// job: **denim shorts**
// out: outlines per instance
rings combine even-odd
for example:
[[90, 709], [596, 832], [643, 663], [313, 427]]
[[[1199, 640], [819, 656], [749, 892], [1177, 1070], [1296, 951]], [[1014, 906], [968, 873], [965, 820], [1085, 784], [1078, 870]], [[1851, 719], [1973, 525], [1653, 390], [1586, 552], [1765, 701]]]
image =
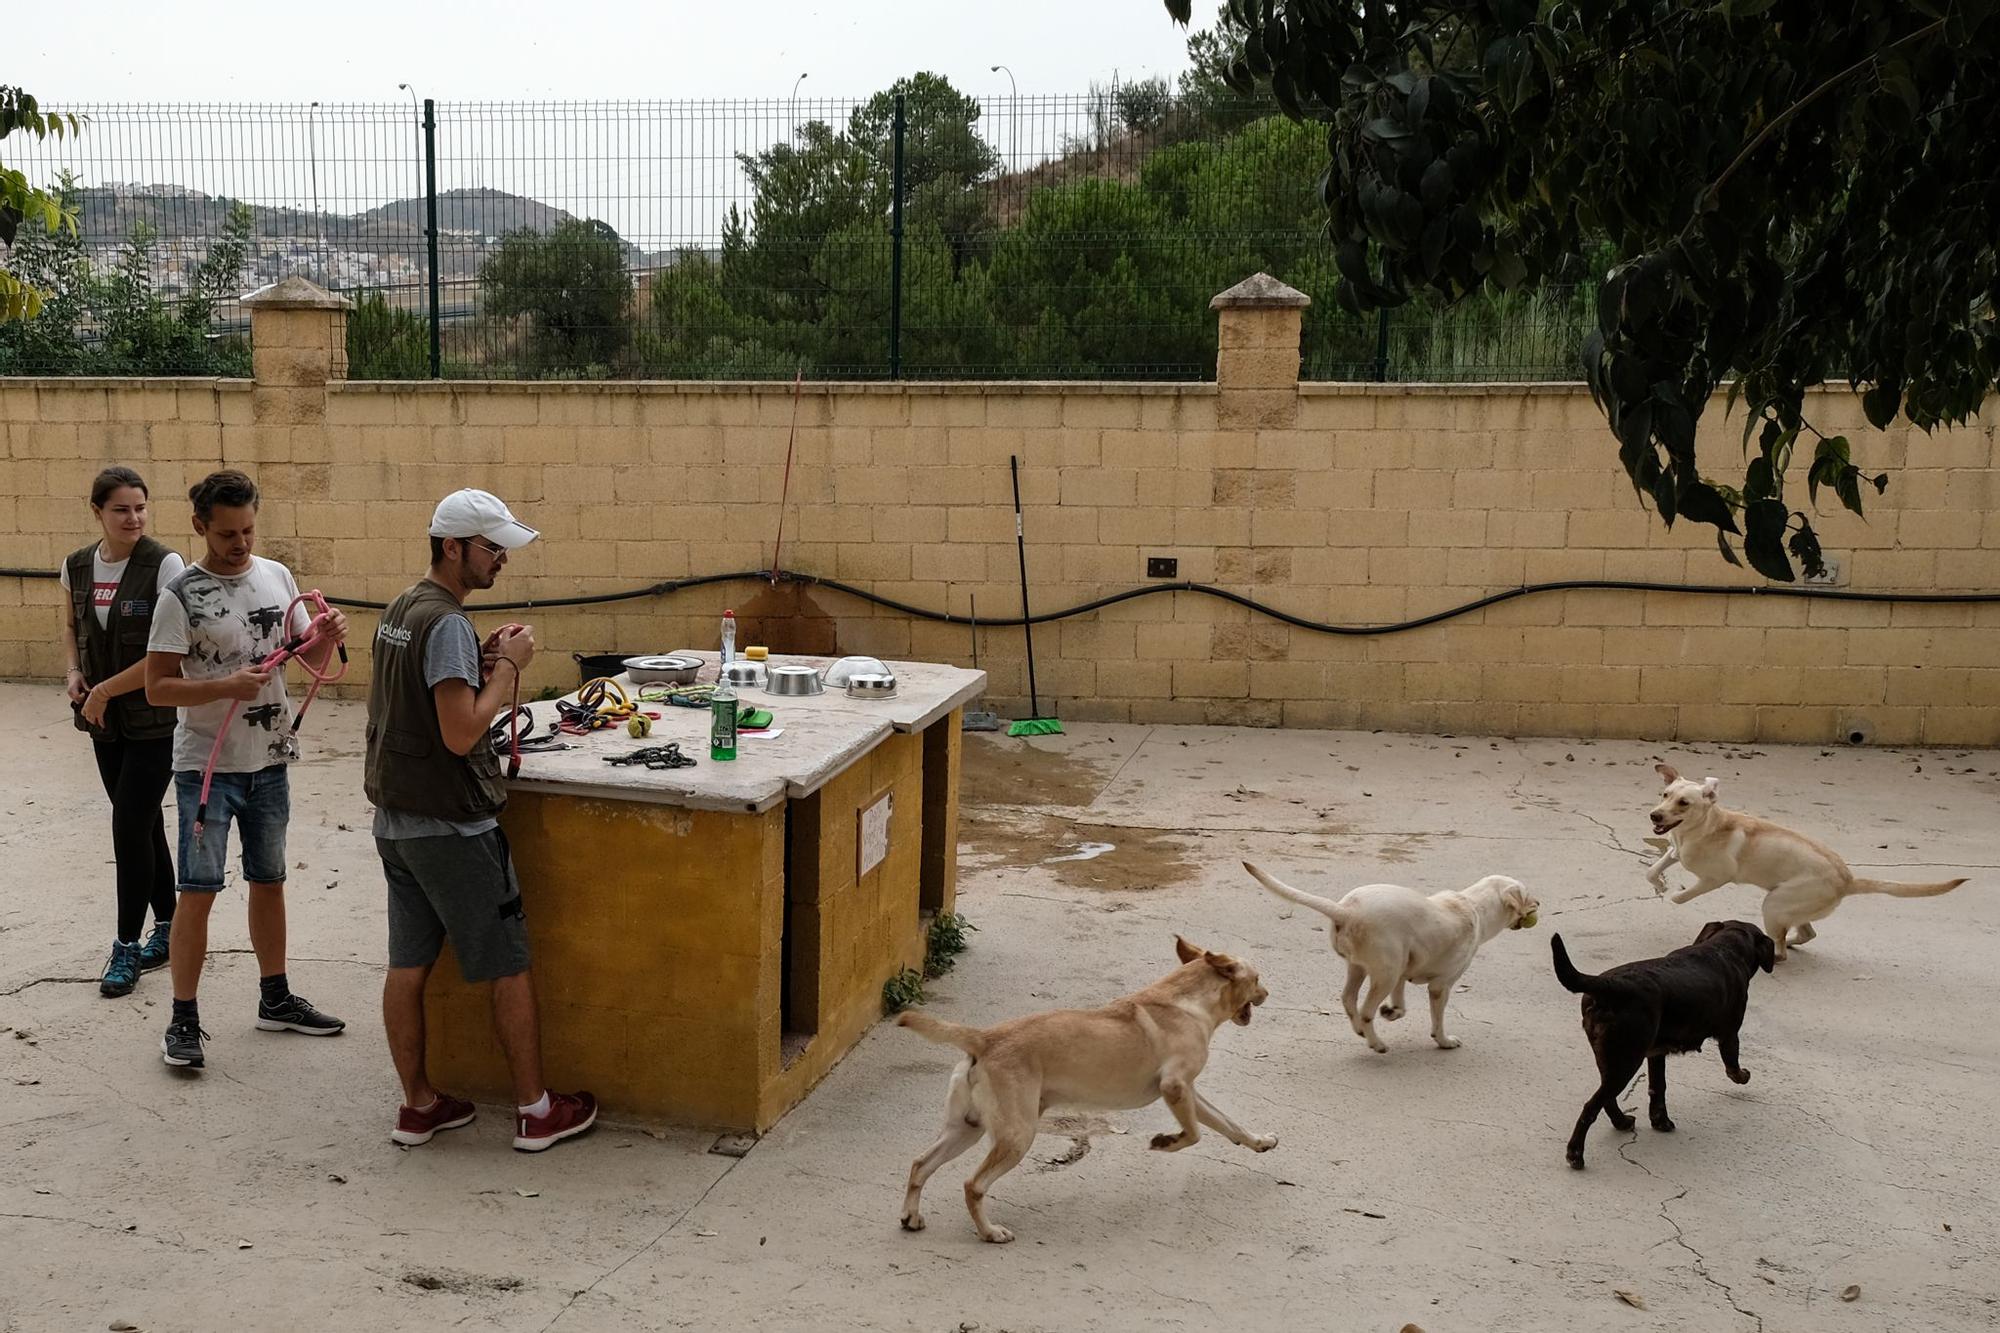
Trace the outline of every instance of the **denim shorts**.
[[202, 782], [201, 771], [179, 771], [175, 775], [179, 822], [179, 888], [185, 892], [219, 892], [224, 886], [230, 825], [236, 824], [240, 843], [242, 875], [247, 882], [281, 884], [286, 880], [286, 835], [290, 806], [287, 764], [275, 764], [253, 773], [215, 773], [211, 786], [202, 836], [198, 843], [194, 832]]

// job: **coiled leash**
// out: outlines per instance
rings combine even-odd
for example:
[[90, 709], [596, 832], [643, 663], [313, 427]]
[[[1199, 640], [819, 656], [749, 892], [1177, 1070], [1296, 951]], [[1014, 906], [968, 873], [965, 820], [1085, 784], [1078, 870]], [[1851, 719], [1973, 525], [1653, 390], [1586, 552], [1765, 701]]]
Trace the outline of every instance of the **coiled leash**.
[[636, 699], [645, 703], [662, 703], [674, 706], [698, 709], [710, 709], [715, 686], [711, 684], [670, 686], [657, 684], [651, 684], [639, 688]]
[[[343, 677], [349, 664], [344, 642], [337, 643], [337, 668], [316, 667], [302, 656], [328, 636], [333, 611], [324, 595], [317, 588], [297, 595], [286, 607], [280, 624], [289, 624], [293, 610], [306, 602], [318, 608], [304, 631], [288, 639], [255, 665], [258, 670], [281, 670], [288, 662], [297, 659], [312, 681], [304, 699], [286, 732], [271, 744], [270, 753], [275, 763], [299, 758], [298, 733], [307, 711], [322, 687]], [[215, 772], [230, 726], [243, 701], [232, 699], [205, 766], [194, 825], [194, 843], [199, 846], [203, 835], [206, 811]]]
[[554, 721], [550, 721], [548, 732], [539, 736], [534, 733], [537, 723], [532, 709], [524, 705], [515, 704], [508, 718], [495, 721], [489, 732], [489, 742], [495, 750], [506, 749], [509, 753], [509, 779], [519, 776], [520, 755], [553, 752], [577, 748], [562, 739]]
[[[523, 747], [520, 726], [522, 715], [526, 713], [530, 735], [534, 725], [533, 713], [520, 705], [521, 667], [509, 659], [513, 677], [507, 746], [509, 755], [507, 776], [510, 781], [519, 776]], [[496, 629], [482, 645], [482, 659], [485, 651], [495, 646], [501, 637], [526, 629], [525, 625], [511, 622]], [[497, 659], [490, 663], [482, 660], [482, 684], [489, 679], [492, 671], [497, 668]], [[500, 744], [498, 737], [499, 728], [497, 723], [489, 732], [489, 741], [497, 749]]]
[[585, 735], [601, 729], [621, 724], [638, 712], [637, 704], [614, 679], [599, 676], [587, 682], [581, 687], [575, 700], [558, 700], [557, 705], [559, 730], [570, 735]]

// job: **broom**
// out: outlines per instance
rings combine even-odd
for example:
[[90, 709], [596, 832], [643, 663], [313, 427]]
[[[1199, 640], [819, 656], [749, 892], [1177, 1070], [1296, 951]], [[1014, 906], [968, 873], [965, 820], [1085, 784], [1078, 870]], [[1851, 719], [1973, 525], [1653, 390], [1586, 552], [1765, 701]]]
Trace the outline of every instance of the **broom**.
[[[968, 710], [963, 714], [962, 731], [991, 732], [999, 730], [999, 720], [995, 714], [984, 710]], [[974, 670], [978, 670], [978, 624], [976, 608], [976, 594], [969, 594], [971, 627], [972, 631], [972, 665]]]
[[1022, 612], [1031, 700], [1031, 717], [1011, 723], [1007, 733], [1010, 737], [1063, 734], [1062, 724], [1057, 719], [1041, 717], [1036, 682], [1031, 619], [1029, 609], [1024, 535], [1018, 473], [1018, 456], [1010, 456], [1022, 596]]

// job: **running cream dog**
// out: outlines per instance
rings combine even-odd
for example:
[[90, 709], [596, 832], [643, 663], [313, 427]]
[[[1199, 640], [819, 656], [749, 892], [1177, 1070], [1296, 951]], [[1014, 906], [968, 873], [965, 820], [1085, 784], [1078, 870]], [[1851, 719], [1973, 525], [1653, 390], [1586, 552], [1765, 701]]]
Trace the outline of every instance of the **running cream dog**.
[[1784, 961], [1788, 944], [1801, 945], [1816, 937], [1812, 922], [1828, 917], [1848, 895], [1874, 893], [1904, 898], [1945, 894], [1967, 881], [1963, 878], [1927, 883], [1903, 883], [1856, 877], [1841, 856], [1803, 834], [1746, 814], [1725, 809], [1717, 803], [1718, 780], [1710, 776], [1698, 783], [1682, 777], [1665, 763], [1654, 766], [1665, 784], [1659, 804], [1649, 813], [1654, 832], [1667, 838], [1664, 854], [1647, 869], [1656, 894], [1666, 893], [1665, 870], [1679, 862], [1698, 878], [1694, 885], [1672, 895], [1672, 902], [1685, 903], [1736, 881], [1766, 890], [1763, 913], [1765, 931], [1773, 941], [1776, 961]]
[[[1429, 988], [1433, 1040], [1442, 1049], [1456, 1049], [1461, 1040], [1444, 1032], [1444, 1012], [1454, 985], [1469, 967], [1478, 948], [1503, 930], [1534, 926], [1539, 905], [1518, 880], [1489, 874], [1464, 890], [1425, 895], [1400, 885], [1372, 884], [1355, 888], [1337, 902], [1293, 888], [1245, 861], [1244, 868], [1271, 892], [1325, 915], [1331, 923], [1331, 946], [1348, 964], [1341, 1002], [1356, 1032], [1379, 1054], [1389, 1049], [1374, 1029], [1375, 1014], [1393, 1022], [1405, 1013], [1405, 982], [1425, 983]], [[1357, 1010], [1356, 1000], [1364, 977], [1369, 981], [1369, 992]]]
[[963, 1186], [968, 1210], [982, 1240], [997, 1243], [1012, 1241], [1014, 1233], [985, 1219], [984, 1198], [995, 1181], [1018, 1165], [1037, 1135], [1041, 1114], [1052, 1107], [1112, 1110], [1137, 1109], [1164, 1099], [1179, 1123], [1179, 1133], [1154, 1135], [1150, 1148], [1175, 1153], [1199, 1141], [1199, 1124], [1215, 1129], [1233, 1142], [1261, 1153], [1276, 1146], [1276, 1135], [1251, 1135], [1203, 1098], [1193, 1085], [1206, 1064], [1212, 1034], [1226, 1020], [1245, 1026], [1269, 996], [1254, 970], [1239, 960], [1175, 939], [1181, 966], [1160, 981], [1098, 1009], [1043, 1011], [979, 1030], [908, 1010], [896, 1020], [929, 1040], [958, 1047], [967, 1054], [952, 1072], [943, 1131], [911, 1168], [900, 1220], [906, 1231], [925, 1228], [919, 1197], [930, 1176], [985, 1135], [992, 1141], [985, 1161]]

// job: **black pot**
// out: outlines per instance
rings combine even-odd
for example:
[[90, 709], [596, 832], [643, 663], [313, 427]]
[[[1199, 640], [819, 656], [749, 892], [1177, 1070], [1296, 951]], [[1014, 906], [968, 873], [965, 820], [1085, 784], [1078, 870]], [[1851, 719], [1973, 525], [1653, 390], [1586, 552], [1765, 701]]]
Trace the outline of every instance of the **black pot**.
[[625, 659], [636, 654], [615, 652], [593, 654], [573, 653], [572, 657], [580, 667], [580, 684], [599, 677], [615, 677], [622, 672]]

